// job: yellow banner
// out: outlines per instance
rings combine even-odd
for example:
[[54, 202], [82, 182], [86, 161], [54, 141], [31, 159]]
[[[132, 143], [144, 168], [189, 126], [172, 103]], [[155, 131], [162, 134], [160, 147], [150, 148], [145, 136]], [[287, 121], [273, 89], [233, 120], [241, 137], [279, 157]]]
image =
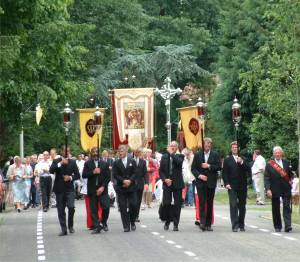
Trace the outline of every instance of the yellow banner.
[[201, 128], [201, 124], [205, 124], [203, 123], [205, 122], [201, 123], [198, 119], [198, 114], [197, 107], [187, 107], [185, 108], [180, 108], [176, 109], [180, 112], [181, 121], [185, 139], [186, 145], [187, 148], [192, 149], [197, 149], [201, 147], [202, 147]]
[[[94, 114], [96, 110], [96, 108], [89, 108], [85, 109], [77, 109], [78, 113], [79, 111], [79, 115], [80, 133], [81, 145], [84, 151], [90, 151], [91, 148], [97, 146], [97, 132], [94, 121]], [[100, 108], [100, 110], [102, 114], [102, 125], [99, 131], [99, 147], [101, 146], [102, 130], [103, 130], [104, 116], [105, 108]]]

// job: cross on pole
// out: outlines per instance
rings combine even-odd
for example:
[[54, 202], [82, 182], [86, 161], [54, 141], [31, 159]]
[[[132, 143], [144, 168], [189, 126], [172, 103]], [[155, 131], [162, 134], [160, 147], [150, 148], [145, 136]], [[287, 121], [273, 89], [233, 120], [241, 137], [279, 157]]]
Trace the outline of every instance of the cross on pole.
[[171, 81], [170, 77], [167, 77], [164, 82], [166, 83], [161, 87], [161, 89], [156, 88], [155, 93], [155, 94], [159, 95], [165, 100], [166, 112], [166, 123], [165, 125], [167, 129], [167, 144], [169, 145], [171, 141], [171, 130], [170, 111], [170, 107], [171, 99], [175, 97], [176, 94], [179, 94], [183, 91], [179, 88], [175, 89], [171, 87]]

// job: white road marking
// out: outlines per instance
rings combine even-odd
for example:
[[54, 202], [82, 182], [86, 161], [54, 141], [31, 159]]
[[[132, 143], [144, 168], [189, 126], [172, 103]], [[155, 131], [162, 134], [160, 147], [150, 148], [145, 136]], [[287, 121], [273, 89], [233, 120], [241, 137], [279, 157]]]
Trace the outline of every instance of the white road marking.
[[154, 235], [159, 235], [159, 233], [157, 232], [150, 232]]
[[267, 229], [259, 229], [260, 231], [265, 232], [271, 232]]
[[193, 252], [189, 251], [184, 251], [185, 254], [191, 257], [195, 257], [196, 256]]
[[167, 240], [165, 241], [169, 244], [175, 244], [175, 242], [171, 240]]
[[222, 217], [221, 218], [225, 220], [230, 219], [228, 217], [224, 216]]
[[278, 233], [270, 233], [273, 235], [278, 236], [282, 236], [282, 234]]
[[41, 249], [38, 249], [37, 251], [39, 255], [44, 254], [45, 254], [45, 251]]
[[286, 239], [294, 241], [295, 241], [299, 240], [293, 237], [283, 237]]
[[42, 222], [42, 218], [43, 214], [42, 211], [39, 211], [37, 218], [37, 247], [38, 261], [45, 261], [46, 259], [44, 247], [43, 237]]
[[160, 235], [160, 239], [161, 237], [162, 239], [166, 237], [162, 235]]
[[176, 248], [181, 249], [183, 247], [180, 245], [175, 245]]
[[141, 225], [142, 228], [147, 228], [147, 226], [145, 225]]
[[249, 225], [250, 228], [257, 229], [258, 227], [254, 225]]

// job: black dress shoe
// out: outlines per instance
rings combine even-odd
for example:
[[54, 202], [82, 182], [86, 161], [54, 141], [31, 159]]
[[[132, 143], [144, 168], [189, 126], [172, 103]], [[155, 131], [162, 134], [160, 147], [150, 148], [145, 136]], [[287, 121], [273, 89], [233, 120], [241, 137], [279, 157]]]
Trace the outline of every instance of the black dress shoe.
[[241, 228], [240, 229], [241, 232], [245, 232], [245, 228], [243, 227]]
[[130, 232], [130, 229], [128, 228], [124, 228], [124, 232]]
[[169, 230], [169, 225], [170, 224], [166, 223], [164, 225], [164, 230], [167, 230], [165, 231]]
[[97, 229], [93, 229], [91, 233], [92, 234], [100, 234], [101, 232], [100, 228], [95, 228]]
[[135, 222], [139, 223], [140, 221], [140, 219], [138, 218], [136, 218]]
[[46, 207], [45, 209], [44, 207], [43, 212], [47, 212], [48, 211]]
[[178, 227], [179, 226], [175, 225], [174, 224], [173, 231], [179, 231]]
[[292, 227], [286, 227], [285, 229], [285, 233], [286, 231], [287, 233], [291, 231], [292, 231]]
[[103, 224], [103, 230], [106, 232], [109, 230], [107, 224]]
[[232, 231], [233, 232], [238, 232], [238, 229], [237, 228], [233, 228]]
[[67, 235], [67, 231], [63, 231], [59, 233], [58, 236], [63, 236]]
[[205, 231], [206, 229], [206, 227], [202, 224], [200, 224], [199, 227], [202, 231]]
[[199, 226], [200, 224], [200, 222], [196, 220], [195, 223], [195, 225]]
[[275, 232], [281, 232], [281, 229], [279, 228], [275, 228]]
[[75, 231], [73, 227], [71, 228], [69, 228], [69, 232], [71, 233], [75, 233]]
[[211, 226], [206, 226], [206, 231], [208, 231], [212, 232], [213, 230]]
[[133, 222], [131, 225], [131, 231], [135, 231], [136, 230], [136, 226]]

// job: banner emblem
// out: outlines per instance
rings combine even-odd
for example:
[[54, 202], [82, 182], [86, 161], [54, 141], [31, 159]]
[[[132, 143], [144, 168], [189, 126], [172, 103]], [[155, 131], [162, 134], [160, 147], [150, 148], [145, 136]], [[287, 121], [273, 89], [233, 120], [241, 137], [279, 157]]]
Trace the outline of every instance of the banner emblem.
[[85, 129], [89, 137], [93, 137], [96, 131], [95, 125], [95, 121], [92, 119], [90, 119], [86, 122]]
[[189, 130], [196, 136], [198, 134], [199, 130], [199, 124], [198, 120], [194, 119], [196, 118], [191, 118], [189, 122]]

